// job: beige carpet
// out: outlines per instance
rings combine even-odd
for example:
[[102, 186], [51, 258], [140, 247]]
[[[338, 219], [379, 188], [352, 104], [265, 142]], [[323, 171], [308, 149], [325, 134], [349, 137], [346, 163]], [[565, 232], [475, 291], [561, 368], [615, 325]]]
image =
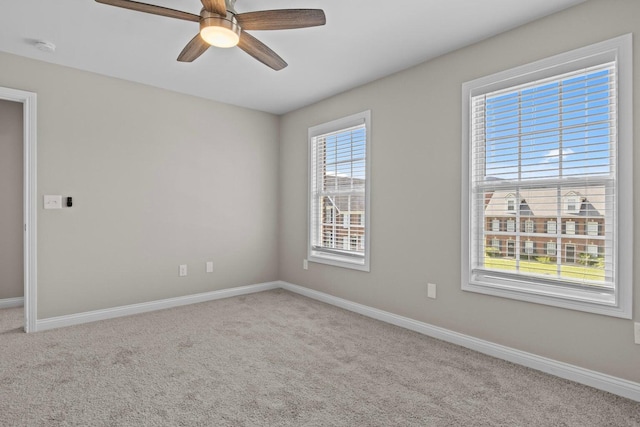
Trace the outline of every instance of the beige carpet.
[[283, 291], [277, 290], [145, 314], [27, 335], [21, 331], [22, 309], [0, 310], [0, 426], [476, 426], [640, 426], [640, 403], [543, 374]]

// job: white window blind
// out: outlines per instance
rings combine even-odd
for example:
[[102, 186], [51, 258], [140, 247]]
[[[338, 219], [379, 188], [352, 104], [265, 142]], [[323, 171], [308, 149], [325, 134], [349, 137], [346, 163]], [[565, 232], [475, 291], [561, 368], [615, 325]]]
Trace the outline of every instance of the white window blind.
[[[468, 248], [467, 266], [463, 268], [463, 289], [617, 315], [621, 312], [618, 226], [620, 215], [630, 218], [631, 209], [620, 196], [620, 165], [625, 164], [623, 188], [630, 196], [630, 160], [620, 158], [620, 88], [619, 63], [621, 50], [630, 55], [630, 35], [584, 49], [583, 57], [576, 51], [463, 84], [468, 113], [463, 116], [468, 129], [466, 158], [469, 166], [468, 179], [464, 185], [469, 197], [468, 207], [463, 203], [469, 221], [467, 237], [463, 236], [463, 246]], [[497, 234], [513, 243], [514, 250], [500, 257], [486, 251]], [[624, 295], [630, 295], [630, 266], [624, 265]], [[625, 120], [624, 130], [626, 149], [631, 148], [629, 120]], [[506, 228], [498, 233], [490, 226], [496, 219], [506, 221]], [[627, 87], [624, 116], [629, 118], [630, 103], [626, 99]], [[625, 74], [624, 83], [630, 86], [630, 74]], [[626, 249], [630, 250], [629, 239], [624, 238]], [[580, 304], [567, 304], [568, 300], [579, 300]], [[629, 300], [624, 300], [625, 311], [630, 305]], [[568, 248], [563, 254], [555, 248], [564, 248]], [[610, 311], [598, 305], [614, 307]], [[622, 202], [625, 206], [624, 213], [619, 208]], [[550, 260], [547, 255], [557, 254]]]
[[[515, 209], [511, 194], [522, 201], [515, 215], [531, 215], [549, 220], [554, 216], [560, 221], [565, 214], [580, 214], [582, 223], [590, 223], [589, 218], [605, 218], [610, 228], [615, 227], [615, 200], [616, 88], [615, 63], [609, 63], [474, 97], [472, 101], [473, 122], [473, 199], [476, 204], [476, 224], [484, 225], [484, 201], [508, 192], [508, 211]], [[554, 278], [578, 286], [598, 286], [606, 290], [613, 286], [613, 232], [608, 232], [603, 238], [605, 261], [601, 271], [595, 268], [578, 277], [574, 273], [575, 268], [559, 257], [555, 270], [534, 262], [521, 263], [518, 258], [506, 267], [502, 264], [485, 263], [484, 246], [489, 231], [478, 225], [476, 240], [478, 244], [474, 268], [479, 275], [500, 272], [502, 276], [540, 276], [546, 279]], [[521, 233], [533, 234], [533, 221], [528, 218], [519, 232], [507, 221], [507, 232], [512, 232], [517, 242]], [[526, 241], [523, 254], [531, 255], [535, 253], [533, 241]], [[567, 221], [567, 234], [574, 232], [569, 225], [577, 220]], [[583, 252], [588, 251], [583, 241]], [[582, 209], [578, 200], [584, 200]], [[557, 243], [563, 244], [560, 236]]]
[[368, 136], [367, 117], [357, 117], [352, 120], [358, 123], [341, 127], [339, 122], [332, 126], [328, 132], [310, 132], [310, 237], [309, 260], [323, 262], [349, 267], [368, 266], [366, 243], [368, 207], [368, 173], [367, 166]]

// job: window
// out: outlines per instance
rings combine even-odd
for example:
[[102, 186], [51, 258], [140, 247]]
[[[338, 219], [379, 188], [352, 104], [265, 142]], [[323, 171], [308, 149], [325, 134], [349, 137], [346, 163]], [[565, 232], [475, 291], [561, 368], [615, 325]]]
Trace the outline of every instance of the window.
[[368, 230], [370, 168], [369, 163], [370, 141], [370, 110], [361, 113], [310, 128], [309, 137], [309, 240], [307, 257], [309, 261], [362, 270], [369, 271], [369, 228]]
[[599, 227], [597, 222], [588, 222], [587, 225], [587, 235], [592, 236], [597, 236], [599, 233]]
[[508, 196], [507, 194], [507, 211], [511, 213], [515, 213], [516, 209], [516, 199], [514, 195], [513, 194], [509, 194]]
[[524, 223], [524, 229], [525, 233], [534, 233], [534, 221], [532, 220], [526, 220]]
[[343, 214], [343, 228], [350, 228], [350, 214], [347, 212]]
[[555, 220], [549, 220], [551, 221], [547, 221], [547, 233], [550, 234], [555, 234], [557, 233], [557, 229], [556, 224], [557, 224]]
[[573, 221], [566, 221], [565, 224], [565, 234], [569, 235], [573, 235], [576, 234], [576, 223]]
[[588, 253], [591, 257], [595, 257], [594, 258], [598, 256], [598, 246], [596, 245], [587, 245], [587, 255]]
[[500, 221], [499, 219], [496, 219], [492, 220], [492, 225], [491, 227], [492, 231], [497, 232], [501, 231], [500, 230]]
[[524, 253], [528, 255], [530, 255], [534, 253], [534, 242], [532, 241], [525, 241], [524, 249]]
[[575, 192], [571, 191], [565, 196], [564, 205], [565, 213], [570, 214], [576, 214], [580, 212], [582, 203], [579, 196]]
[[506, 223], [507, 226], [506, 229], [507, 232], [515, 232], [515, 221], [513, 220], [507, 220]]
[[334, 213], [335, 209], [333, 205], [331, 204], [326, 206], [325, 207], [325, 217], [324, 222], [328, 224], [333, 224], [334, 220]]
[[[630, 318], [632, 301], [632, 232], [618, 233], [618, 224], [633, 225], [631, 196], [632, 172], [632, 46], [631, 35], [627, 35], [463, 84], [463, 164], [469, 168], [463, 168], [462, 239], [462, 290], [487, 294], [626, 318]], [[507, 241], [506, 257], [487, 256], [485, 243], [493, 230], [487, 230], [487, 217], [494, 217], [505, 211], [505, 200], [527, 201], [511, 212], [507, 201], [506, 208], [513, 216], [514, 222], [505, 224], [512, 240]], [[546, 233], [556, 235], [555, 241], [546, 243], [546, 255], [555, 254], [558, 248], [565, 248], [565, 257], [557, 256], [553, 262], [535, 258], [535, 239], [525, 240], [532, 227], [525, 220], [546, 222]], [[598, 260], [584, 261], [577, 249], [591, 254], [588, 243], [597, 248]], [[585, 228], [585, 234], [577, 234], [578, 222]], [[557, 234], [557, 224], [563, 224], [563, 234]], [[581, 216], [595, 224], [590, 227]]]
[[569, 264], [575, 263], [576, 247], [575, 245], [571, 244], [566, 244], [565, 247], [565, 261], [568, 265]]
[[495, 238], [491, 240], [491, 248], [492, 246], [495, 250], [496, 249], [500, 250], [500, 240]]
[[357, 250], [358, 248], [358, 236], [352, 236], [351, 239], [351, 250]]
[[555, 256], [556, 254], [556, 242], [547, 242], [546, 245], [546, 251], [547, 255], [551, 256]]

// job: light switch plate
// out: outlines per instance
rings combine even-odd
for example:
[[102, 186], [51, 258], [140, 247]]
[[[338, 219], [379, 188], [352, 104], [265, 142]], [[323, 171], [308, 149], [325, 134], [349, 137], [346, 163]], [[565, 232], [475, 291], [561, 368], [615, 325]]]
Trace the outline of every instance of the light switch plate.
[[634, 328], [635, 344], [640, 344], [640, 322], [635, 322], [634, 324]]
[[207, 263], [206, 261], [206, 272], [208, 273], [212, 273], [213, 271], [213, 263], [212, 261], [208, 261]]
[[428, 298], [435, 299], [436, 299], [436, 284], [430, 283], [428, 283], [427, 288], [427, 294]]
[[44, 195], [44, 209], [61, 209], [62, 207], [62, 196], [60, 195]]

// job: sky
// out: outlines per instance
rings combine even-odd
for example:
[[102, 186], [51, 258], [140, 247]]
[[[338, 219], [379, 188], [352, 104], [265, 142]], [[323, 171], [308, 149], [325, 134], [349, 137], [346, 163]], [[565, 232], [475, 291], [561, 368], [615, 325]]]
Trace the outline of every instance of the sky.
[[612, 139], [612, 121], [615, 116], [611, 102], [612, 73], [608, 68], [565, 77], [555, 81], [534, 84], [505, 93], [486, 94], [486, 121], [484, 126], [486, 141], [486, 178], [531, 180], [536, 179], [585, 176], [605, 176], [611, 173], [610, 154]]

